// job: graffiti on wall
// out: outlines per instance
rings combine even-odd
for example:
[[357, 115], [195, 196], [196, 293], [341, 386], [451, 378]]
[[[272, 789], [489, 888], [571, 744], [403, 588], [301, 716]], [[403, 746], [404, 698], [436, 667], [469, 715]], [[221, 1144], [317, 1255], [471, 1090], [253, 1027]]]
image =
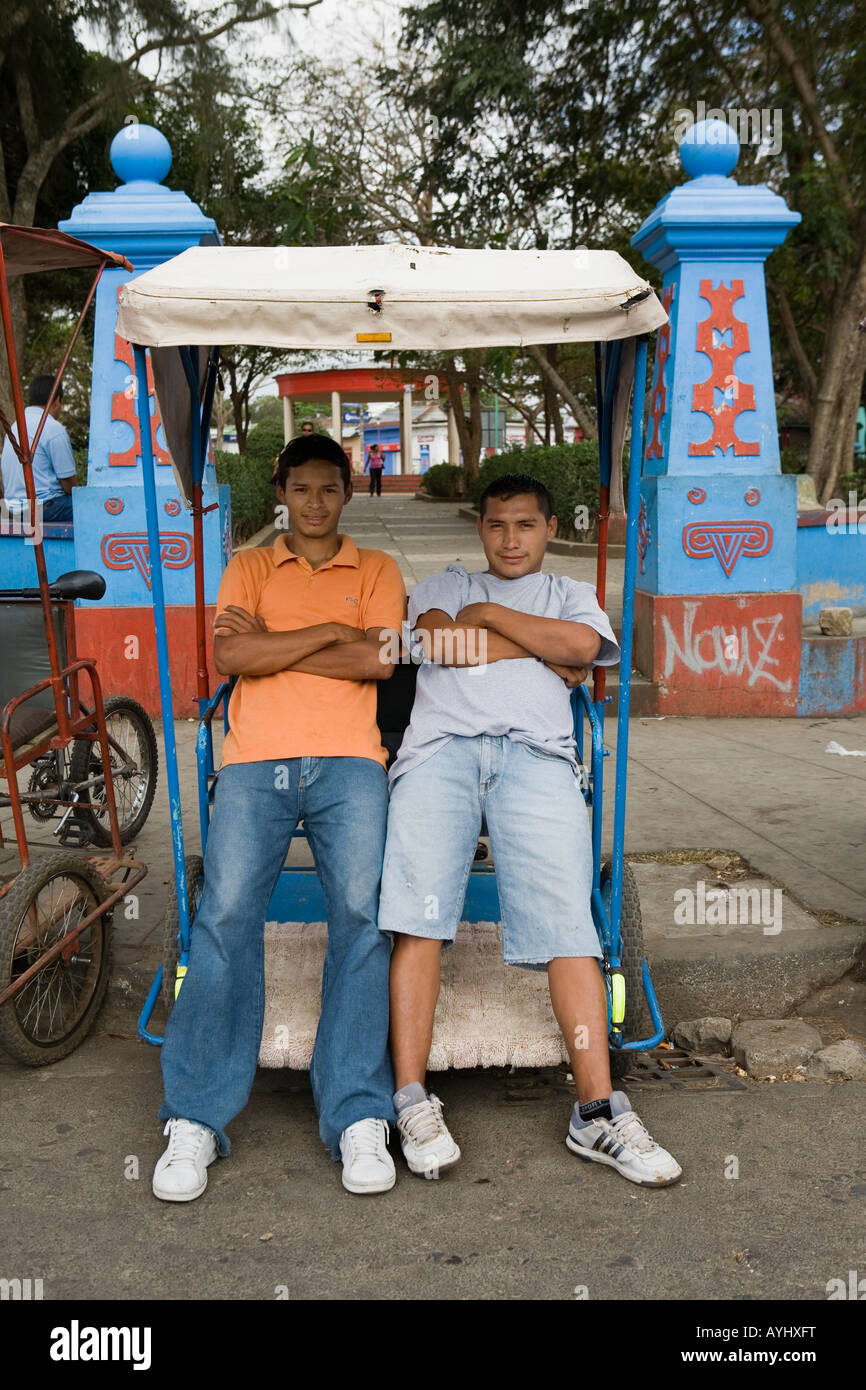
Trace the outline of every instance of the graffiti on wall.
[[694, 675], [710, 674], [733, 678], [751, 688], [764, 684], [784, 692], [792, 691], [794, 678], [789, 666], [789, 655], [781, 630], [784, 612], [769, 610], [744, 614], [739, 622], [715, 621], [706, 614], [698, 616], [703, 603], [685, 601], [676, 626], [666, 614], [662, 616], [664, 660], [663, 677], [666, 681], [684, 669]]

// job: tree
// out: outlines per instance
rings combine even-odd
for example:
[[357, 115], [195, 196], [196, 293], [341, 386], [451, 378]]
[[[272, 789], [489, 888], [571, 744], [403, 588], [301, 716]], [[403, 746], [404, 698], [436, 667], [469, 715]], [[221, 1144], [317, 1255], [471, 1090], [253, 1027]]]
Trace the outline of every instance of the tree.
[[[99, 129], [116, 129], [121, 115], [134, 101], [183, 83], [183, 76], [212, 64], [215, 46], [245, 26], [268, 23], [275, 26], [288, 11], [311, 9], [322, 0], [232, 0], [200, 9], [192, 0], [18, 0], [0, 11], [0, 72], [3, 82], [0, 104], [0, 220], [34, 226], [44, 188], [62, 153], [73, 167], [82, 144]], [[27, 324], [25, 277], [16, 277], [10, 289], [15, 342], [24, 344]], [[78, 34], [86, 29], [99, 35], [98, 51], [87, 50]], [[8, 367], [3, 359], [0, 395], [8, 400]]]
[[[782, 386], [799, 388], [812, 426], [808, 468], [826, 501], [851, 454], [866, 365], [866, 335], [857, 329], [866, 316], [866, 136], [860, 110], [865, 73], [862, 4], [854, 0], [623, 0], [614, 5], [584, 0], [433, 0], [406, 10], [404, 34], [410, 49], [424, 56], [426, 78], [406, 94], [439, 120], [438, 193], [459, 201], [462, 218], [471, 221], [480, 202], [494, 198], [517, 210], [528, 229], [534, 212], [538, 246], [603, 243], [628, 254], [628, 238], [661, 195], [681, 176], [673, 148], [676, 112], [705, 105], [782, 118], [784, 140], [744, 147], [736, 175], [741, 182], [767, 182], [803, 215], [803, 223], [768, 263], [774, 345]], [[503, 166], [502, 149], [513, 155]]]

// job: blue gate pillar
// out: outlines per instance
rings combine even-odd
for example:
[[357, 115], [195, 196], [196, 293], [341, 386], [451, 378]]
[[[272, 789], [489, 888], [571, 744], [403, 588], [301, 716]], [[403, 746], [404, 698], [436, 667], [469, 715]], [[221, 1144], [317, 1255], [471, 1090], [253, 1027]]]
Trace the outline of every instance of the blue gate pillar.
[[[98, 652], [103, 689], [133, 695], [154, 715], [161, 710], [155, 661], [151, 588], [151, 557], [146, 530], [141, 452], [131, 346], [116, 335], [117, 296], [123, 283], [191, 247], [219, 241], [215, 225], [185, 193], [168, 189], [163, 183], [171, 165], [171, 149], [165, 137], [152, 126], [132, 122], [116, 133], [110, 152], [112, 167], [123, 183], [113, 191], [89, 193], [59, 228], [67, 233], [127, 256], [135, 271], [107, 270], [97, 290], [94, 325], [87, 486], [73, 490], [75, 565], [104, 574], [107, 592], [99, 604], [80, 604], [76, 619], [79, 649]], [[160, 559], [164, 569], [175, 714], [197, 714], [192, 519], [175, 484], [149, 372], [151, 429], [160, 517]], [[221, 572], [231, 551], [231, 524], [228, 486], [217, 487], [213, 463], [210, 459], [204, 473], [203, 506], [214, 508], [204, 516], [205, 600], [214, 605]]]
[[638, 589], [636, 597], [635, 665], [657, 683], [659, 712], [688, 714], [779, 714], [796, 712], [803, 609], [796, 581], [796, 479], [781, 475], [763, 261], [801, 219], [766, 185], [739, 185], [731, 175], [739, 155], [738, 137], [725, 122], [712, 120], [693, 124], [680, 145], [680, 158], [689, 180], [663, 197], [631, 241], [663, 274], [662, 300], [671, 321], [658, 335], [641, 494]]

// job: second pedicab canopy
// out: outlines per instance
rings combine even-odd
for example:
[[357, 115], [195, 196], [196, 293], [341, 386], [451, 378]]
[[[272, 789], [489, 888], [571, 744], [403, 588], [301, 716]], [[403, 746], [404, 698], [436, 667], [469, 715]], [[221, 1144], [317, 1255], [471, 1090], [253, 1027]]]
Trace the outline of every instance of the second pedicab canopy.
[[650, 286], [616, 253], [600, 250], [469, 250], [392, 244], [354, 247], [194, 247], [125, 284], [120, 296], [117, 332], [129, 341], [154, 348], [190, 345], [249, 344], [297, 349], [453, 350], [529, 344], [601, 341], [632, 337], [652, 331], [666, 322], [666, 314]]

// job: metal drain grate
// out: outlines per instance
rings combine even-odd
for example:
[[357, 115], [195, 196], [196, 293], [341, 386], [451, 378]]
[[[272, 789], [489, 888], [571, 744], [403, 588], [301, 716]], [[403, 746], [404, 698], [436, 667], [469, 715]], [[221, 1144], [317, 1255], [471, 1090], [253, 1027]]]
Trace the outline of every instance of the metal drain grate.
[[691, 1055], [681, 1049], [656, 1048], [649, 1051], [635, 1053], [624, 1079], [643, 1084], [652, 1085], [660, 1083], [681, 1091], [702, 1090], [726, 1090], [741, 1091], [747, 1089], [743, 1080], [725, 1067]]

